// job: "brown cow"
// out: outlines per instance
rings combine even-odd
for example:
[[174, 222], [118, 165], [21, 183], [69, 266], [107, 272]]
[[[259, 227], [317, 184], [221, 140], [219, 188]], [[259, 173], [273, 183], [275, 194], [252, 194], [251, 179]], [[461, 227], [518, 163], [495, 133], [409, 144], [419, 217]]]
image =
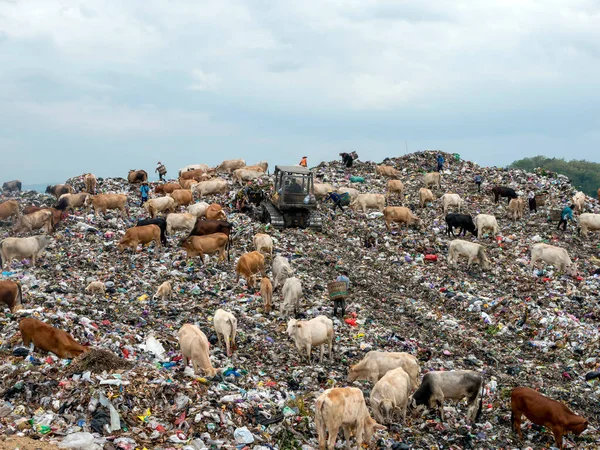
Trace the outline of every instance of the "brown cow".
[[226, 222], [227, 218], [220, 204], [212, 203], [214, 204], [209, 205], [205, 213], [205, 216], [207, 220], [222, 220]]
[[518, 387], [513, 389], [511, 394], [512, 422], [513, 430], [518, 434], [520, 439], [523, 439], [521, 428], [521, 421], [522, 415], [525, 415], [532, 423], [543, 426], [552, 430], [556, 444], [559, 449], [563, 450], [563, 435], [571, 432], [577, 435], [581, 434], [588, 426], [588, 421], [581, 416], [575, 414], [564, 404], [546, 397], [534, 390], [526, 387]]
[[23, 215], [27, 215], [41, 210], [47, 210], [52, 212], [52, 222], [54, 227], [62, 221], [63, 216], [63, 212], [55, 208], [47, 207], [40, 207], [33, 205], [23, 208]]
[[130, 228], [126, 231], [125, 236], [119, 241], [118, 246], [119, 250], [123, 251], [127, 248], [131, 248], [133, 252], [136, 252], [139, 244], [148, 244], [154, 240], [157, 251], [160, 252], [161, 248], [161, 231], [158, 225], [147, 225], [145, 226], [138, 226]]
[[186, 189], [177, 189], [168, 194], [168, 195], [175, 200], [177, 206], [186, 206], [194, 202], [193, 196], [191, 191]]
[[2, 280], [0, 283], [0, 303], [6, 304], [12, 313], [16, 312], [22, 308], [22, 291], [20, 283], [7, 280]]
[[273, 289], [271, 281], [267, 276], [261, 279], [260, 287], [261, 297], [264, 303], [265, 310], [267, 313], [271, 311], [272, 303], [272, 297]]
[[131, 170], [128, 172], [128, 176], [127, 178], [129, 182], [133, 184], [138, 183], [146, 182], [148, 179], [148, 175], [146, 171], [142, 170]]
[[171, 193], [176, 190], [181, 189], [182, 189], [182, 186], [178, 183], [165, 183], [167, 184], [162, 184], [156, 185], [154, 190], [155, 194], [167, 194]]
[[396, 178], [400, 176], [400, 172], [398, 170], [391, 166], [383, 165], [379, 165], [377, 166], [376, 167], [376, 173], [385, 177], [387, 177]]
[[404, 207], [386, 207], [383, 211], [385, 224], [388, 231], [390, 231], [392, 222], [398, 223], [400, 225], [405, 224], [419, 227], [423, 226], [421, 219], [414, 215], [408, 208]]
[[197, 180], [191, 179], [186, 180], [180, 178], [179, 181], [179, 183], [182, 189], [191, 189], [193, 185], [197, 184], [198, 182]]
[[97, 179], [95, 175], [90, 173], [84, 175], [84, 177], [85, 191], [90, 194], [95, 195], [96, 191]]
[[211, 255], [218, 252], [219, 254], [218, 262], [224, 261], [225, 257], [225, 249], [227, 249], [227, 259], [230, 260], [229, 248], [229, 236], [224, 233], [215, 233], [210, 235], [200, 236], [191, 236], [184, 240], [181, 245], [187, 253], [188, 257], [194, 257], [199, 256], [204, 265], [204, 254]]
[[53, 231], [53, 213], [50, 211], [45, 209], [38, 211], [23, 216], [18, 220], [14, 227], [14, 232], [19, 233], [24, 231], [29, 232], [40, 229], [47, 233]]
[[19, 218], [19, 203], [15, 200], [9, 200], [4, 202], [0, 203], [0, 220], [4, 220], [13, 216], [17, 219]]
[[76, 342], [72, 335], [64, 331], [53, 327], [48, 324], [33, 318], [24, 318], [19, 323], [19, 328], [24, 346], [29, 346], [32, 341], [34, 346], [40, 350], [53, 353], [59, 357], [65, 359], [75, 358], [81, 354], [90, 351], [90, 347], [85, 347]]
[[59, 199], [61, 195], [69, 193], [74, 193], [74, 189], [69, 185], [65, 184], [56, 184], [58, 185], [50, 186], [52, 185], [47, 186], [47, 187], [45, 191], [47, 193], [55, 196], [57, 200]]
[[211, 177], [207, 174], [205, 170], [201, 169], [196, 169], [190, 171], [184, 172], [181, 174], [180, 179], [185, 180], [205, 181]]
[[105, 215], [108, 209], [118, 209], [129, 217], [129, 213], [126, 208], [127, 200], [127, 196], [124, 194], [99, 194], [94, 196], [90, 195], [86, 198], [85, 205], [88, 207], [92, 205], [96, 214], [101, 212]]
[[56, 208], [62, 211], [67, 210], [85, 206], [85, 202], [87, 198], [90, 194], [83, 192], [84, 193], [72, 194], [65, 194], [60, 197], [56, 206]]
[[196, 221], [194, 228], [191, 232], [189, 236], [200, 236], [207, 235], [215, 233], [223, 233], [230, 236], [233, 225], [230, 223], [225, 221], [211, 220], [204, 220], [199, 217]]
[[243, 254], [238, 261], [236, 267], [236, 283], [239, 282], [240, 274], [245, 278], [247, 283], [250, 288], [254, 287], [254, 275], [260, 272], [263, 278], [266, 277], [265, 264], [264, 256], [258, 251]]

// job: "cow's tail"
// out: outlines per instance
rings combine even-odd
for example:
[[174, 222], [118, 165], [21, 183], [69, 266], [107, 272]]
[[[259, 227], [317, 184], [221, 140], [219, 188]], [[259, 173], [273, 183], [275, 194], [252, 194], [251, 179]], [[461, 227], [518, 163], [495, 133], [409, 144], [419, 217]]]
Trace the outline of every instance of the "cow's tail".
[[230, 256], [231, 238], [231, 234], [228, 236], [228, 240], [226, 245], [227, 253], [228, 263], [230, 260]]
[[22, 293], [22, 288], [20, 282], [16, 281], [15, 283], [16, 283], [18, 291], [19, 301], [19, 305], [21, 305], [23, 304]]
[[0, 272], [4, 266], [3, 260], [2, 259], [3, 249], [3, 245], [4, 241], [0, 241]]
[[476, 415], [475, 420], [476, 424], [480, 420], [482, 412], [483, 406], [483, 397], [485, 390], [485, 376], [482, 376], [482, 382], [479, 391], [479, 402], [478, 409]]

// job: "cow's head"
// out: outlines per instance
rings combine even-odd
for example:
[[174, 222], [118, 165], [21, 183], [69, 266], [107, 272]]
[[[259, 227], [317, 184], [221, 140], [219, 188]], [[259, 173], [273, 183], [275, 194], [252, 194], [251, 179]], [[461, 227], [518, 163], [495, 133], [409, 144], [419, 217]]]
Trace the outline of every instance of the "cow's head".
[[385, 430], [388, 428], [378, 423], [372, 418], [368, 417], [364, 424], [364, 438], [363, 442], [368, 443], [371, 439], [375, 431], [381, 430]]

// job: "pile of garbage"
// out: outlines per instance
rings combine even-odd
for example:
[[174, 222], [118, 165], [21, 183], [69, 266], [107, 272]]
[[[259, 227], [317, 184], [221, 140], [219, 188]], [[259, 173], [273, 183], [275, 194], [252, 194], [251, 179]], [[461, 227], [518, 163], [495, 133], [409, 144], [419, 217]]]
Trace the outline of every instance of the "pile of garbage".
[[[436, 152], [419, 152], [383, 161], [401, 171], [405, 189], [403, 198], [390, 197], [388, 204], [408, 206], [425, 224], [425, 231], [409, 228], [387, 232], [380, 211], [332, 213], [331, 203], [320, 203], [318, 211], [323, 217], [323, 232], [298, 229], [276, 230], [234, 210], [234, 194], [207, 199], [229, 205], [228, 220], [235, 225], [231, 262], [201, 264], [198, 259], [188, 259], [178, 244], [181, 236], [169, 236], [169, 245], [159, 256], [152, 245], [135, 254], [118, 252], [116, 244], [125, 230], [147, 215], [139, 205], [138, 188], [119, 178], [99, 180], [99, 192], [123, 192], [129, 194], [130, 218], [110, 212], [105, 218], [84, 210], [73, 211], [55, 230], [52, 243], [34, 269], [24, 260], [0, 278], [18, 280], [23, 286], [24, 308], [12, 315], [6, 308], [0, 316], [0, 434], [23, 435], [61, 444], [61, 448], [136, 449], [196, 449], [230, 447], [261, 449], [317, 448], [313, 401], [326, 388], [347, 386], [347, 370], [370, 350], [407, 351], [419, 359], [422, 373], [431, 370], [473, 369], [485, 373], [484, 411], [478, 424], [467, 424], [465, 405], [446, 401], [446, 423], [432, 411], [416, 414], [378, 434], [370, 444], [390, 448], [514, 448], [520, 445], [510, 423], [510, 389], [526, 385], [564, 403], [590, 421], [589, 429], [579, 437], [567, 436], [566, 443], [577, 443], [578, 448], [596, 448], [599, 441], [600, 385], [594, 373], [600, 369], [599, 257], [600, 247], [597, 234], [583, 239], [572, 225], [563, 233], [550, 218], [551, 211], [568, 205], [576, 189], [562, 175], [483, 167], [446, 153], [441, 189], [433, 193], [457, 192], [465, 201], [465, 214], [495, 214], [501, 229], [499, 236], [465, 237], [483, 244], [494, 267], [488, 271], [460, 262], [456, 268], [447, 265], [446, 256], [451, 237], [447, 235], [440, 201], [419, 209], [418, 190], [423, 187], [422, 174], [436, 168]], [[279, 316], [280, 292], [274, 293], [274, 312], [265, 313], [259, 292], [235, 281], [235, 258], [253, 249], [252, 237], [260, 231], [272, 235], [277, 253], [288, 257], [303, 287], [302, 318], [323, 314], [334, 319], [336, 337], [333, 360], [307, 365], [286, 334], [286, 321]], [[23, 347], [18, 332], [18, 319], [31, 316], [71, 333], [77, 341], [95, 349], [74, 360], [64, 360]], [[312, 169], [318, 181], [368, 192], [385, 193], [387, 180], [375, 174], [375, 163], [355, 161], [351, 170], [336, 162], [324, 162]], [[213, 379], [194, 374], [191, 366], [184, 369], [176, 335], [183, 323], [195, 323], [210, 338], [212, 365], [223, 370]], [[506, 217], [506, 200], [495, 203], [489, 189], [495, 185], [511, 186], [522, 196], [532, 189], [546, 196], [546, 205], [516, 221]], [[548, 267], [529, 268], [529, 247], [538, 241], [566, 247], [579, 272], [574, 277]], [[238, 319], [237, 349], [230, 359], [219, 345], [211, 322], [217, 308], [229, 309]], [[352, 286], [343, 321], [334, 317], [326, 286], [343, 271], [348, 271]], [[551, 433], [524, 422], [525, 445], [554, 445]], [[54, 204], [48, 195], [24, 191], [19, 198], [21, 206]], [[152, 298], [157, 286], [170, 279], [175, 289], [172, 301]], [[94, 279], [105, 283], [106, 295], [87, 295], [83, 289]], [[354, 382], [367, 396], [373, 384], [365, 381]], [[587, 211], [600, 213], [598, 202], [588, 198]], [[472, 180], [477, 174], [484, 180], [480, 193]], [[9, 226], [0, 227], [1, 238], [11, 235]]]

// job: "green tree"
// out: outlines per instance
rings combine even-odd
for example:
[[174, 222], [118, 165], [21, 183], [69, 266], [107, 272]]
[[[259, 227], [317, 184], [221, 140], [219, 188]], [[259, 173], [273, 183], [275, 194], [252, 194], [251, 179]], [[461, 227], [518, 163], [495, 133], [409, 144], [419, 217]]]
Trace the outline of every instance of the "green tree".
[[569, 177], [571, 184], [586, 194], [595, 198], [597, 195], [597, 191], [600, 186], [600, 164], [583, 160], [575, 160], [567, 161], [561, 158], [549, 158], [540, 155], [534, 157], [521, 159], [514, 162], [508, 167], [522, 169], [531, 172], [538, 168], [547, 171], [562, 174]]

